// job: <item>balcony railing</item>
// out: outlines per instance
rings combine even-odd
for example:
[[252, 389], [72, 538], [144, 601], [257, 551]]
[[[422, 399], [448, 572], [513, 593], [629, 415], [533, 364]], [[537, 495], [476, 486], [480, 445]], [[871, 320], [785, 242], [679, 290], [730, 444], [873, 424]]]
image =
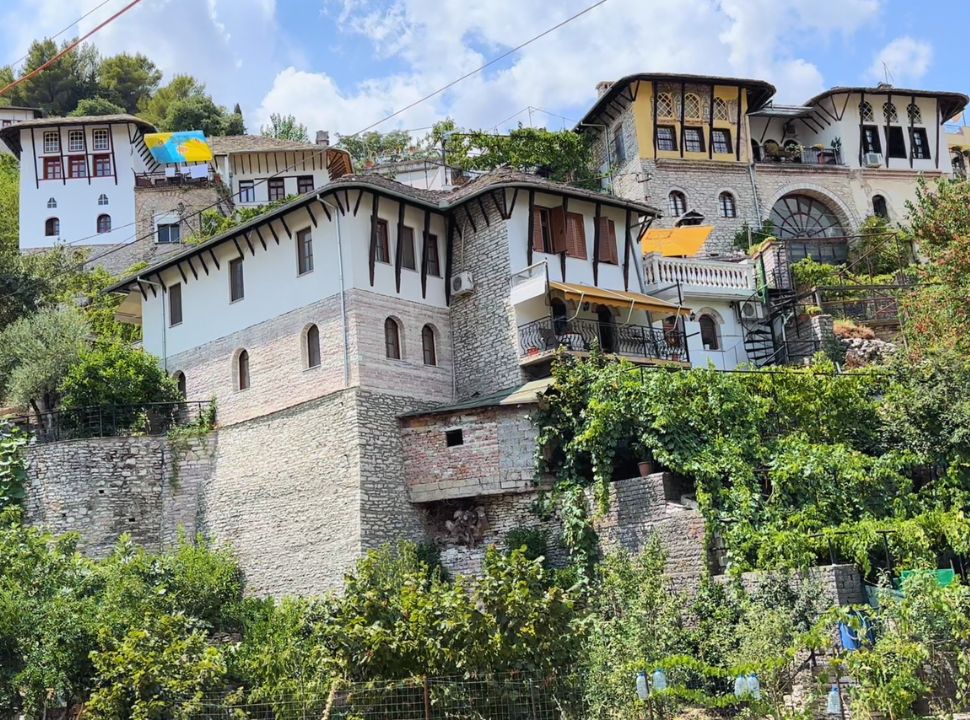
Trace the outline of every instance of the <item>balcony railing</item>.
[[844, 165], [840, 149], [833, 148], [797, 147], [769, 147], [761, 146], [756, 156], [757, 162], [766, 163], [798, 164], [839, 166]]
[[586, 319], [562, 320], [546, 317], [518, 327], [521, 359], [543, 355], [561, 348], [571, 352], [587, 352], [598, 345], [604, 352], [632, 358], [643, 358], [660, 361], [688, 361], [685, 334], [679, 328], [670, 330], [636, 325], [623, 325]]
[[52, 411], [13, 419], [12, 423], [29, 432], [41, 443], [100, 437], [163, 435], [175, 428], [192, 426], [211, 427], [214, 423], [214, 404], [210, 401], [183, 401], [171, 403], [152, 403], [130, 406], [95, 406]]
[[679, 284], [695, 291], [710, 294], [737, 294], [748, 296], [756, 290], [754, 268], [749, 264], [687, 258], [677, 258], [663, 257], [658, 254], [650, 254], [645, 261], [646, 284], [651, 287], [669, 286]]
[[161, 172], [143, 173], [135, 173], [135, 179], [136, 187], [141, 188], [177, 186], [204, 186], [215, 181], [217, 176], [213, 168], [201, 165], [180, 168], [170, 167]]

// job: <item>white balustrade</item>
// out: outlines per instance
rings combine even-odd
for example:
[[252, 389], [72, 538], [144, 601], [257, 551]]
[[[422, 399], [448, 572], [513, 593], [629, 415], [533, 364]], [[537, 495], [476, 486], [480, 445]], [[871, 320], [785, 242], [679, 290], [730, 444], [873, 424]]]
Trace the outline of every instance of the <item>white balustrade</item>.
[[712, 260], [691, 258], [672, 258], [653, 253], [644, 258], [647, 286], [667, 286], [679, 283], [684, 286], [700, 291], [735, 291], [754, 292], [755, 288], [754, 266], [748, 262], [736, 263]]

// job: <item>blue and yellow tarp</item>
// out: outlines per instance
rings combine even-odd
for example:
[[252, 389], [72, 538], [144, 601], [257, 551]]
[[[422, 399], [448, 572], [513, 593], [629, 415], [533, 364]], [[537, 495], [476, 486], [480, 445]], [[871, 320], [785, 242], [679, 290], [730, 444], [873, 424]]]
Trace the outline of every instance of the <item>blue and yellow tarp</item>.
[[177, 132], [154, 133], [145, 135], [145, 142], [154, 159], [161, 164], [175, 164], [197, 162], [207, 162], [213, 159], [212, 151], [202, 131], [181, 131]]

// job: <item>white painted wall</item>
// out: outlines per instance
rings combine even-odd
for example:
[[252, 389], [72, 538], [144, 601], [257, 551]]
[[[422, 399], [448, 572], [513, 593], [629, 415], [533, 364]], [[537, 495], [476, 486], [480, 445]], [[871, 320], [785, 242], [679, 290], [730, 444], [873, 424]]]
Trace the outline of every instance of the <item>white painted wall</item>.
[[[368, 271], [371, 199], [366, 193], [356, 218], [352, 212], [342, 215], [332, 209], [329, 223], [321, 205], [310, 206], [319, 225], [313, 227], [305, 208], [299, 208], [283, 216], [294, 237], [288, 237], [281, 221], [272, 223], [281, 242], [277, 246], [266, 226], [261, 229], [268, 248], [264, 251], [255, 233], [249, 235], [256, 254], [251, 254], [245, 241], [240, 238], [239, 245], [244, 251], [244, 298], [230, 304], [229, 261], [240, 256], [233, 242], [225, 243], [213, 250], [219, 265], [218, 269], [207, 251], [203, 254], [210, 273], [205, 275], [199, 258], [192, 260], [199, 276], [196, 280], [184, 262], [183, 269], [189, 281], [185, 283], [176, 267], [163, 271], [164, 284], [182, 283], [183, 322], [174, 328], [162, 323], [163, 311], [167, 319], [168, 308], [162, 306], [162, 293], [155, 296], [146, 288], [148, 299], [142, 307], [144, 346], [152, 354], [172, 356], [331, 296], [340, 291], [338, 256], [338, 221], [343, 254], [345, 289], [362, 289], [439, 308], [445, 308], [444, 278], [431, 276], [427, 277], [427, 296], [421, 298], [420, 273], [402, 269], [400, 294], [395, 287], [393, 264], [375, 264], [375, 283], [371, 288]], [[299, 277], [297, 265], [296, 233], [310, 227], [313, 240], [314, 270]], [[382, 199], [379, 215], [388, 220], [392, 259], [397, 241], [397, 203]], [[420, 256], [420, 231], [423, 227], [423, 211], [407, 207], [404, 221], [415, 228], [416, 249]], [[432, 232], [438, 232], [442, 274], [444, 269], [444, 228], [442, 216], [432, 214]], [[335, 205], [331, 196], [326, 200]]]
[[[0, 129], [8, 127], [14, 123], [34, 119], [38, 113], [35, 109], [4, 106], [0, 106]], [[0, 142], [0, 154], [12, 154], [5, 143]]]
[[[744, 330], [737, 318], [737, 314], [734, 301], [704, 297], [685, 296], [684, 304], [692, 309], [696, 320], [686, 320], [685, 325], [688, 341], [688, 346], [692, 367], [705, 368], [712, 366], [719, 370], [733, 370], [748, 360], [744, 344]], [[715, 350], [704, 348], [700, 334], [700, 326], [697, 320], [703, 314], [712, 315], [718, 322], [719, 349]]]
[[[321, 146], [320, 151], [278, 152], [265, 151], [259, 152], [242, 152], [215, 156], [215, 164], [224, 183], [232, 189], [234, 203], [244, 207], [269, 203], [269, 186], [267, 181], [271, 176], [283, 178], [285, 196], [298, 195], [298, 176], [312, 175], [315, 189], [329, 183], [329, 174], [326, 168], [326, 148]], [[254, 200], [250, 202], [243, 202], [239, 195], [240, 181], [251, 180], [254, 185]]]
[[[110, 244], [126, 242], [135, 236], [134, 173], [146, 171], [141, 158], [133, 152], [129, 138], [129, 123], [109, 125], [68, 125], [20, 130], [22, 151], [20, 163], [20, 245], [22, 249], [50, 246], [59, 242], [83, 244]], [[93, 154], [112, 154], [93, 151], [92, 133], [95, 128], [109, 128], [115, 164], [115, 177], [93, 177]], [[69, 157], [85, 154], [68, 152], [68, 133], [70, 129], [84, 129], [87, 143], [88, 178], [67, 178]], [[44, 158], [58, 158], [60, 153], [44, 153], [43, 136], [48, 131], [59, 131], [64, 158], [63, 179], [44, 180]], [[45, 237], [45, 220], [56, 216], [60, 221], [60, 236]], [[111, 233], [97, 234], [97, 217], [103, 213], [111, 216]], [[97, 201], [103, 193], [108, 199], [108, 206], [100, 206]], [[51, 198], [56, 202], [57, 208], [47, 208]]]

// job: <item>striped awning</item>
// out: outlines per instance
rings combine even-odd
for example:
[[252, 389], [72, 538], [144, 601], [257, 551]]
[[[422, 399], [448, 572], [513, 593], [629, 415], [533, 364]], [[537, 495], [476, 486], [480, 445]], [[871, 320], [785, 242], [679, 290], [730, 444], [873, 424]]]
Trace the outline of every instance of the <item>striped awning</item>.
[[549, 281], [550, 290], [561, 294], [564, 298], [578, 303], [589, 302], [627, 310], [635, 309], [666, 314], [677, 314], [688, 315], [690, 310], [656, 297], [633, 292], [607, 289], [579, 284], [554, 281]]

